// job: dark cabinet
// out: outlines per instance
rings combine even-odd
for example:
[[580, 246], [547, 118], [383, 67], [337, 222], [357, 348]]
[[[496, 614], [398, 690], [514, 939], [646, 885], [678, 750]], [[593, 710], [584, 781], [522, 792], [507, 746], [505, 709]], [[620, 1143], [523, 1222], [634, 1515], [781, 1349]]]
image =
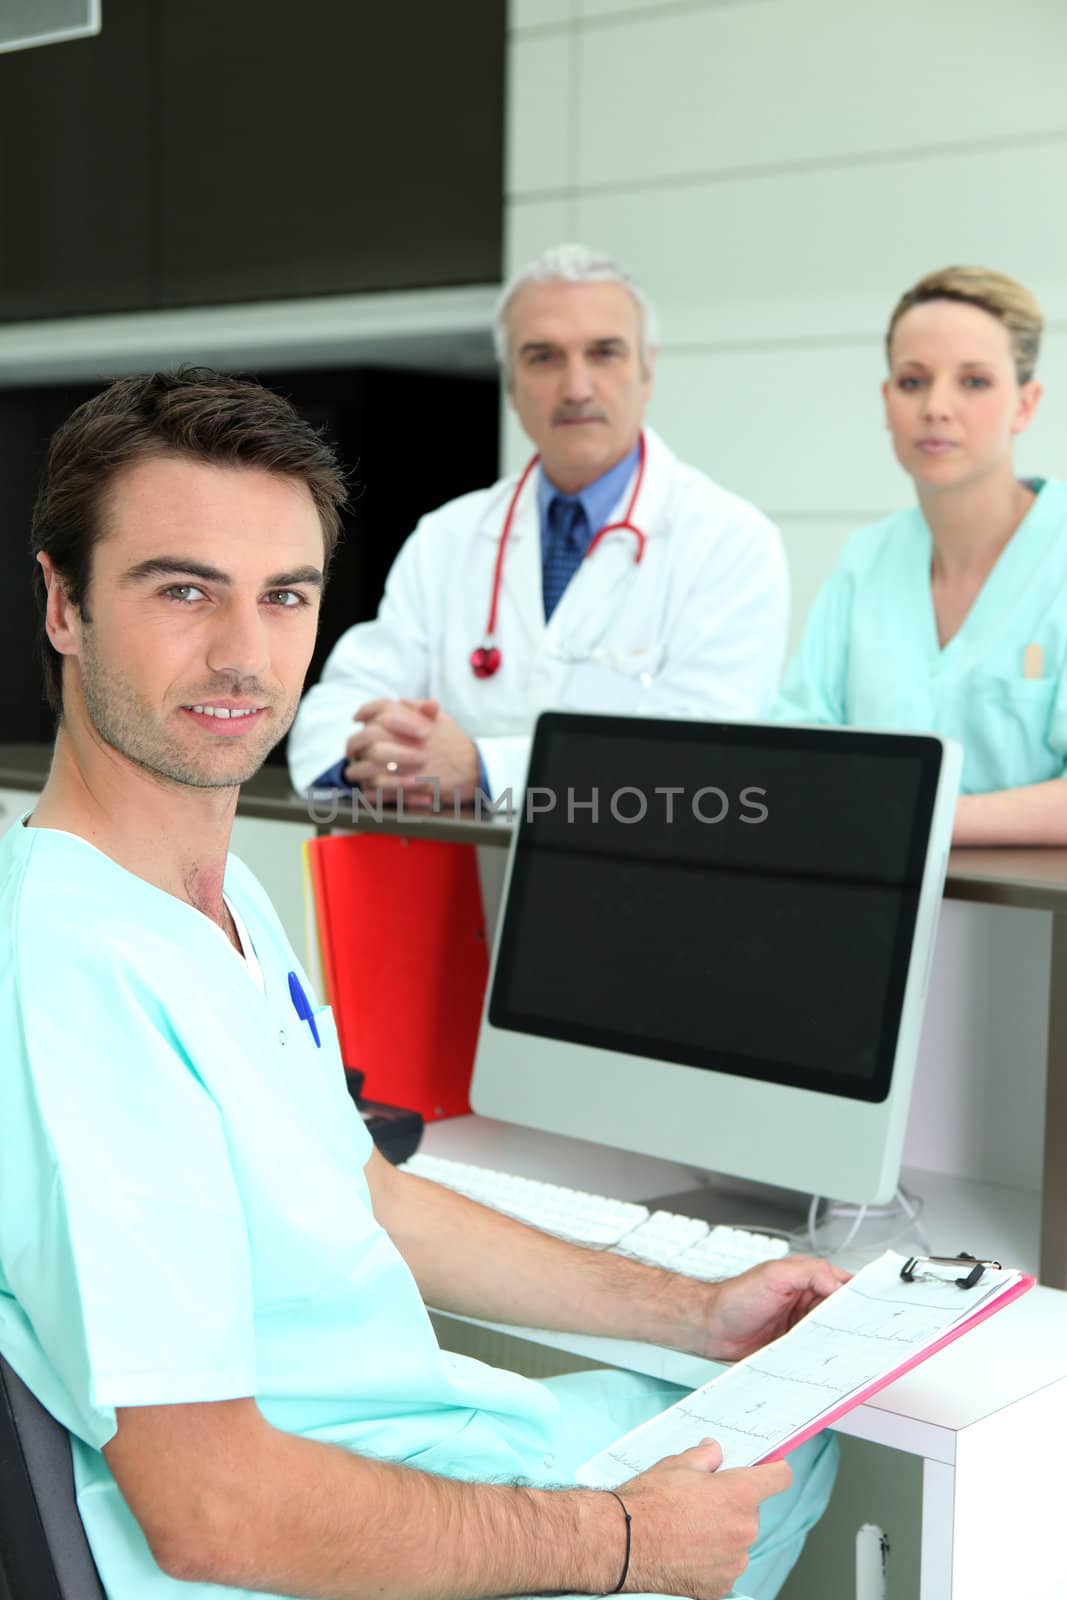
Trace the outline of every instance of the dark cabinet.
[[106, 36], [0, 55], [0, 321], [90, 312], [116, 312], [154, 305], [151, 207], [151, 26], [149, 5], [111, 0], [106, 9]]
[[99, 37], [0, 57], [0, 320], [495, 281], [500, 273], [505, 12], [500, 0], [378, 0], [305, 0], [108, 0]]

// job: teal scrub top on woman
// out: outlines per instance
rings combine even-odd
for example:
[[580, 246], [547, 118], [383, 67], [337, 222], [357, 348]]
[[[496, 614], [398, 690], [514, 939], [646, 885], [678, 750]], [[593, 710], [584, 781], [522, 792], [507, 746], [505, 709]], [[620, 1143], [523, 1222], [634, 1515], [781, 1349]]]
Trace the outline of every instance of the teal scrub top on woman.
[[[931, 590], [932, 539], [920, 509], [899, 512], [852, 535], [834, 572], [818, 594], [773, 712], [774, 720], [908, 731], [929, 731], [955, 738], [964, 746], [962, 793], [976, 794], [1028, 785], [1064, 775], [1067, 757], [1067, 484], [1045, 480], [1027, 514], [997, 560], [958, 632], [942, 648], [939, 644]], [[1024, 675], [1024, 660], [1033, 664], [1038, 645], [1037, 675]]]

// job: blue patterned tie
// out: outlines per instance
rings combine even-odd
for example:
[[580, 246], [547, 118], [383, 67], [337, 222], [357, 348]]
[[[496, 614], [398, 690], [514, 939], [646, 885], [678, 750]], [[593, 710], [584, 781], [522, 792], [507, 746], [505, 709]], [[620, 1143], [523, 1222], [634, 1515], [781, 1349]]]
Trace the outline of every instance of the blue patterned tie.
[[543, 563], [543, 592], [545, 620], [549, 621], [567, 585], [582, 561], [588, 540], [588, 523], [580, 501], [557, 495], [549, 503], [547, 517], [549, 537]]

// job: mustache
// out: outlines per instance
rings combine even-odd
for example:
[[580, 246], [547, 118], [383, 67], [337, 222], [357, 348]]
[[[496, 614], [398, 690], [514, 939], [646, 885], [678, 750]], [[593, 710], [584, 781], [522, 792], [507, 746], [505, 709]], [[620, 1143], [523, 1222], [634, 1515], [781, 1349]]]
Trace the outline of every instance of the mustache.
[[200, 703], [215, 697], [242, 697], [255, 698], [267, 703], [273, 703], [278, 699], [277, 691], [268, 690], [257, 677], [238, 677], [231, 675], [214, 681], [211, 685], [188, 691], [187, 696], [183, 703]]

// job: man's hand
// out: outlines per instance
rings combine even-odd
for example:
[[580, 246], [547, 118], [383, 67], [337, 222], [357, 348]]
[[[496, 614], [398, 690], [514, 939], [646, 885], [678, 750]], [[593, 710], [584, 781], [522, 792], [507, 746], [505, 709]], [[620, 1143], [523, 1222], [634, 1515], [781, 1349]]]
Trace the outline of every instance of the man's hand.
[[[678, 1455], [667, 1457], [648, 1471], [622, 1485], [619, 1492], [631, 1516], [631, 1561], [624, 1592], [680, 1595], [712, 1600], [728, 1595], [748, 1564], [748, 1553], [757, 1536], [761, 1502], [789, 1487], [792, 1473], [785, 1462], [718, 1472], [723, 1457], [719, 1444], [709, 1440]], [[619, 1515], [620, 1571], [625, 1532], [621, 1511]]]
[[731, 1361], [742, 1358], [787, 1332], [809, 1311], [849, 1279], [850, 1274], [820, 1259], [798, 1256], [769, 1262], [715, 1285], [711, 1311], [704, 1331], [703, 1354], [712, 1359]]
[[354, 718], [362, 726], [347, 740], [345, 780], [369, 793], [379, 790], [393, 802], [401, 792], [406, 809], [429, 810], [436, 802], [448, 806], [472, 800], [479, 777], [478, 752], [473, 740], [434, 700], [375, 700], [358, 709]]

